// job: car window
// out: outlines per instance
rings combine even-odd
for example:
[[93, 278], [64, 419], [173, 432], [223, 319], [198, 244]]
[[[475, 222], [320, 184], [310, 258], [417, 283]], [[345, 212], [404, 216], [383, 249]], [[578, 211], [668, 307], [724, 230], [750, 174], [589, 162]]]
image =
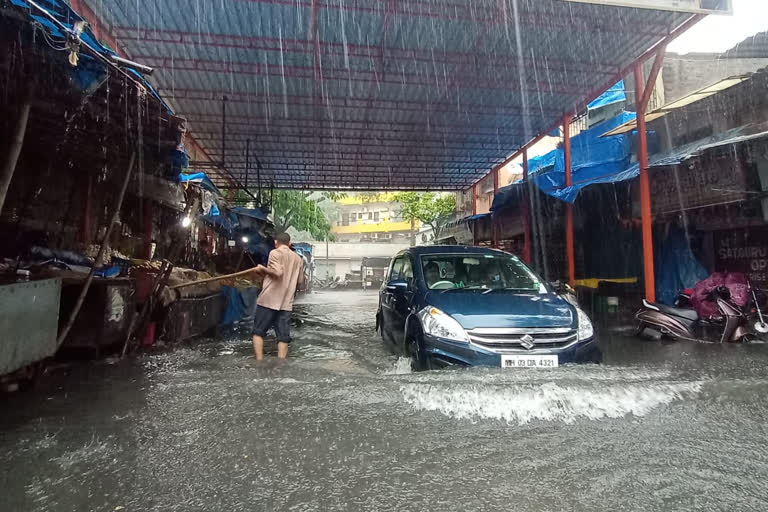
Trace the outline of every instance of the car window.
[[413, 274], [412, 265], [409, 257], [405, 256], [404, 258], [400, 279], [402, 280], [411, 281], [413, 278]]
[[403, 255], [394, 260], [388, 281], [391, 282], [391, 281], [402, 280], [401, 275], [404, 262], [406, 259]]
[[438, 289], [461, 288], [486, 290], [491, 289], [499, 289], [525, 291], [545, 293], [546, 289], [543, 284], [534, 273], [515, 257], [503, 254], [490, 254], [477, 253], [473, 254], [456, 254], [426, 255], [421, 258], [421, 262], [427, 284], [430, 289]]

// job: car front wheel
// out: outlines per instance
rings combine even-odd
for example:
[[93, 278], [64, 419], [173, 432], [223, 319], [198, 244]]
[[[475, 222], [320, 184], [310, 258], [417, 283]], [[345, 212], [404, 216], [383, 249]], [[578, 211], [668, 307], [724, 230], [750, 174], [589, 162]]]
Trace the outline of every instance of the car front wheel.
[[411, 366], [414, 371], [421, 371], [430, 369], [431, 367], [423, 347], [420, 337], [416, 335], [409, 335], [406, 340], [405, 347], [406, 357], [409, 357], [411, 361]]

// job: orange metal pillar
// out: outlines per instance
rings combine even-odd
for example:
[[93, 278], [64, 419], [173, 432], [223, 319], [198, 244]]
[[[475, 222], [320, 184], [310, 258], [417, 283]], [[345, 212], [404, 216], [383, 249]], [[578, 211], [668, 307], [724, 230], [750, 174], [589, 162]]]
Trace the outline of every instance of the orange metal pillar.
[[[635, 77], [635, 90], [637, 117], [637, 130], [638, 134], [637, 153], [639, 168], [639, 175], [641, 210], [643, 250], [645, 296], [648, 301], [655, 302], [655, 280], [653, 255], [652, 222], [650, 196], [650, 187], [648, 173], [648, 157], [646, 123], [645, 113], [646, 107], [645, 98], [650, 96], [645, 90], [642, 64], [637, 64], [634, 71]], [[648, 84], [648, 87], [653, 87], [653, 84]]]
[[[568, 281], [571, 287], [575, 286], [575, 266], [573, 220], [573, 205], [567, 202], [566, 209], [566, 254], [568, 274]], [[572, 116], [568, 114], [563, 117], [564, 149], [565, 185], [567, 187], [572, 186], [571, 151], [570, 127]]]
[[[493, 238], [493, 247], [498, 248], [499, 246], [499, 234], [498, 219], [492, 214], [491, 218]], [[499, 169], [498, 167], [493, 170], [493, 196], [494, 200], [498, 192], [499, 186]], [[491, 205], [493, 204], [493, 199], [492, 200]]]
[[531, 188], [527, 185], [528, 177], [528, 163], [527, 150], [523, 150], [522, 156], [523, 158], [523, 181], [526, 185], [526, 192], [524, 195], [523, 214], [524, 232], [524, 238], [523, 259], [527, 264], [531, 264], [531, 230], [530, 207], [530, 199], [528, 192]]

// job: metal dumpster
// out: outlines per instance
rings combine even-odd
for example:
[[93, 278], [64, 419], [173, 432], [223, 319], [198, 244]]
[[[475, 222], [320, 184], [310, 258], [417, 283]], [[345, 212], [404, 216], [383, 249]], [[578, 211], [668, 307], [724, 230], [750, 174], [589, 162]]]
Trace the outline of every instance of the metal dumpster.
[[[94, 279], [75, 322], [63, 345], [62, 349], [87, 349], [97, 355], [101, 349], [120, 345], [124, 343], [131, 320], [136, 310], [132, 279], [113, 278], [111, 279]], [[61, 298], [62, 324], [66, 322], [82, 288], [82, 282], [64, 285]]]
[[34, 363], [54, 355], [58, 348], [56, 344], [61, 290], [61, 279], [46, 279], [43, 280], [0, 285], [0, 376], [12, 373]]
[[185, 298], [177, 301], [170, 305], [166, 313], [162, 328], [162, 338], [168, 342], [176, 342], [197, 336], [203, 335], [215, 329], [222, 321], [227, 305], [227, 297], [221, 293], [201, 297]]

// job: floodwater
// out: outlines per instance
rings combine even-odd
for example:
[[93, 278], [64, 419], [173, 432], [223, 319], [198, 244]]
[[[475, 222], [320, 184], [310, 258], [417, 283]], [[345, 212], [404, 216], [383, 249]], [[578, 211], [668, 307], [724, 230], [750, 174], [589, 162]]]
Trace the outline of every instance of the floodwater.
[[199, 343], [118, 363], [108, 361], [81, 363], [54, 371], [34, 391], [5, 396], [0, 404], [0, 511], [134, 510], [183, 511], [326, 510], [703, 511], [768, 511], [768, 377], [768, 345], [728, 346], [638, 341], [616, 332], [603, 332], [604, 366], [567, 366], [552, 370], [507, 371], [488, 369], [412, 373], [373, 333], [376, 293], [325, 290], [305, 298], [298, 314], [303, 318], [289, 360], [281, 365], [272, 357], [260, 364], [253, 360], [246, 335]]

